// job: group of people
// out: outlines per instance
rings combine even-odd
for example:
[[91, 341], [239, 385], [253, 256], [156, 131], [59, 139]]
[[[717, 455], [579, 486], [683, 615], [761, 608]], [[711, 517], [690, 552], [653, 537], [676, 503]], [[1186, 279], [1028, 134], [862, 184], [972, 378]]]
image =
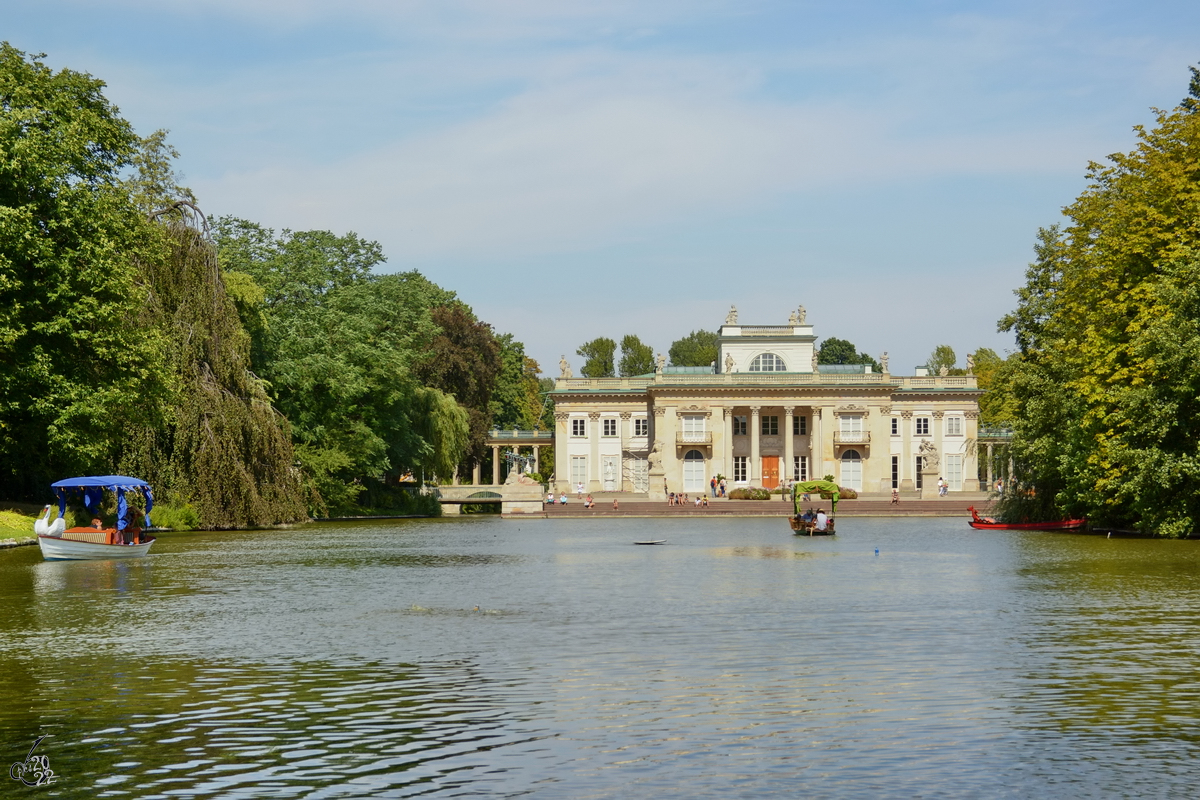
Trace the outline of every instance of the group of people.
[[800, 519], [805, 522], [814, 522], [817, 531], [826, 531], [828, 524], [828, 517], [820, 507], [814, 510], [810, 508], [801, 515]]
[[726, 479], [722, 477], [719, 481], [715, 476], [710, 479], [710, 493], [713, 498], [722, 497], [726, 497], [726, 487], [727, 489]]
[[686, 493], [681, 493], [669, 492], [667, 498], [667, 504], [670, 506], [678, 506], [693, 505], [696, 507], [707, 507], [709, 504], [709, 499], [707, 495], [701, 494], [693, 499]]
[[938, 495], [943, 497], [947, 495], [949, 484], [941, 477], [939, 477], [937, 485], [937, 489]]
[[[582, 492], [582, 484], [580, 484], [579, 498], [583, 500], [584, 507], [588, 509], [595, 509], [595, 501], [592, 494], [588, 493], [585, 499]], [[568, 502], [569, 493], [565, 491], [558, 496], [557, 504], [566, 506]], [[552, 490], [547, 493], [545, 503], [553, 506], [556, 502], [555, 494]], [[613, 510], [619, 510], [619, 499], [613, 498]]]

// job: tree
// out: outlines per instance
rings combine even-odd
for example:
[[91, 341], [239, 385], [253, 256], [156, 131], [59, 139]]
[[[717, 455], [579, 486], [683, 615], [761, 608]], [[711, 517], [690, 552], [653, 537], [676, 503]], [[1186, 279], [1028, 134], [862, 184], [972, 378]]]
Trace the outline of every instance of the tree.
[[44, 497], [48, 482], [68, 474], [104, 473], [113, 468], [130, 431], [158, 424], [167, 415], [175, 388], [166, 363], [166, 342], [146, 311], [149, 294], [134, 260], [162, 257], [161, 241], [120, 180], [120, 172], [131, 165], [142, 143], [101, 92], [105, 84], [89, 75], [66, 69], [55, 71], [6, 43], [0, 45], [0, 432], [0, 490], [10, 497]]
[[581, 371], [583, 377], [596, 378], [613, 377], [615, 373], [614, 361], [615, 357], [616, 343], [611, 339], [604, 337], [599, 337], [581, 345], [576, 353], [586, 359]]
[[931, 375], [940, 375], [944, 367], [946, 374], [964, 374], [964, 371], [956, 368], [957, 357], [952, 347], [948, 345], [937, 345], [925, 364]]
[[623, 337], [621, 341], [621, 357], [619, 367], [620, 375], [625, 377], [648, 374], [655, 371], [655, 365], [653, 348], [643, 343], [638, 336], [630, 334]]
[[669, 352], [671, 366], [684, 366], [707, 367], [715, 363], [718, 359], [717, 334], [706, 330], [698, 330], [692, 332], [687, 336], [672, 343]]
[[851, 364], [872, 365], [875, 371], [882, 372], [882, 367], [875, 359], [865, 353], [859, 352], [854, 344], [848, 341], [834, 337], [825, 339], [818, 351], [818, 364]]
[[[1030, 266], [1017, 309], [1001, 320], [1000, 328], [1015, 332], [1019, 351], [999, 374], [996, 382], [1014, 398], [1017, 413], [1013, 446], [1019, 490], [1006, 497], [1002, 512], [1010, 518], [1088, 515], [1094, 522], [1179, 536], [1200, 529], [1200, 422], [1200, 377], [1195, 366], [1200, 355], [1200, 305], [1194, 285], [1200, 274], [1196, 253], [1200, 245], [1200, 114], [1188, 103], [1172, 111], [1159, 111], [1155, 129], [1135, 128], [1140, 143], [1131, 153], [1110, 156], [1111, 165], [1089, 164], [1089, 186], [1065, 212], [1069, 224], [1039, 231], [1036, 262]], [[1194, 67], [1192, 95], [1200, 91]]]

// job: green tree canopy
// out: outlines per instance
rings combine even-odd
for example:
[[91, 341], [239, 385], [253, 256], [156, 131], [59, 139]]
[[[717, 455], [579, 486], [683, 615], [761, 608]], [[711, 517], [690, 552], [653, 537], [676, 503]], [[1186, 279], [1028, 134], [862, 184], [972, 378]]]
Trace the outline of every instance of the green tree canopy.
[[615, 377], [615, 358], [616, 344], [614, 340], [604, 337], [599, 337], [581, 345], [576, 352], [586, 360], [580, 371], [584, 377], [594, 378]]
[[947, 374], [964, 374], [963, 370], [956, 368], [957, 357], [952, 347], [948, 345], [937, 345], [927, 360], [925, 366], [932, 375], [939, 375], [945, 368]]
[[687, 336], [673, 342], [669, 350], [670, 365], [680, 366], [707, 367], [716, 362], [718, 357], [717, 333], [704, 330], [697, 330], [692, 332]]
[[110, 470], [125, 448], [127, 432], [157, 424], [168, 412], [174, 388], [166, 362], [166, 342], [146, 310], [149, 293], [134, 261], [161, 257], [161, 241], [122, 183], [119, 172], [133, 163], [142, 142], [102, 94], [103, 83], [89, 75], [67, 69], [56, 72], [5, 42], [0, 45], [0, 449], [0, 490], [10, 497], [44, 497], [48, 483], [64, 476]]
[[[1015, 332], [1019, 350], [996, 380], [1013, 398], [1016, 409], [1014, 450], [1019, 488], [1005, 499], [1005, 515], [1044, 518], [1084, 515], [1098, 523], [1182, 536], [1200, 528], [1200, 369], [1200, 306], [1196, 294], [1200, 237], [1200, 116], [1193, 105], [1159, 112], [1155, 129], [1135, 128], [1140, 143], [1131, 153], [1110, 156], [1110, 165], [1090, 164], [1090, 185], [1065, 212], [1067, 227], [1043, 229], [1016, 310], [1001, 321], [1001, 329]], [[1200, 89], [1193, 69], [1193, 93]]]
[[854, 344], [846, 340], [833, 337], [828, 337], [821, 345], [818, 351], [818, 364], [872, 364], [875, 371], [882, 372], [882, 368], [876, 360], [865, 353], [859, 352]]
[[643, 343], [638, 336], [630, 334], [623, 337], [621, 341], [621, 357], [619, 365], [620, 375], [625, 377], [648, 374], [655, 371], [654, 351], [652, 347]]

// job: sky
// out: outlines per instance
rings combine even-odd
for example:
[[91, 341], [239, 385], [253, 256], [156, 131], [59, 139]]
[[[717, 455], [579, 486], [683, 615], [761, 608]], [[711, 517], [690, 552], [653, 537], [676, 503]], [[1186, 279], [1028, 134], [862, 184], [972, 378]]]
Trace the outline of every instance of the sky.
[[781, 324], [802, 304], [817, 336], [848, 339], [874, 357], [888, 350], [893, 373], [909, 374], [941, 343], [953, 347], [960, 361], [979, 346], [1009, 352], [1013, 337], [997, 331], [997, 320], [1013, 308], [1039, 228], [1063, 221], [1061, 211], [1085, 188], [1088, 163], [1136, 146], [1134, 125], [1153, 125], [1155, 108], [1172, 108], [1187, 94], [1188, 66], [1200, 62], [1200, 2], [1043, 1], [1039, 2], [688, 0], [209, 0], [200, 4], [142, 0], [0, 0], [0, 38], [52, 65], [89, 73], [107, 83], [106, 95], [142, 135], [168, 128], [183, 177], [210, 216], [236, 215], [276, 229], [351, 231], [380, 242], [389, 260], [381, 271], [418, 270], [465, 301], [500, 333], [512, 333], [551, 376], [564, 353], [578, 374], [582, 342], [635, 333], [659, 351], [696, 329], [716, 330], [733, 304], [743, 324]]

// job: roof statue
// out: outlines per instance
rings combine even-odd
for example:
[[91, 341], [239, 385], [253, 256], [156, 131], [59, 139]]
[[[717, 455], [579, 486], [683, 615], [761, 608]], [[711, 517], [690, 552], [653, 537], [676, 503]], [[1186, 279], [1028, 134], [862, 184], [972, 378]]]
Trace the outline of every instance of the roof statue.
[[806, 325], [806, 310], [804, 306], [800, 305], [797, 312], [798, 320], [798, 325]]
[[947, 376], [950, 368], [946, 365], [942, 365], [939, 369], [939, 375], [943, 377]]
[[968, 354], [966, 357], [966, 375], [974, 375], [975, 359], [973, 354]]
[[726, 373], [732, 373], [734, 369], [735, 363], [732, 355], [727, 353], [725, 358], [724, 365]]
[[655, 372], [660, 375], [663, 373], [665, 366], [666, 362], [666, 358], [661, 352], [657, 354]]
[[887, 351], [884, 351], [880, 357], [880, 361], [882, 372], [889, 375], [889, 356]]
[[798, 314], [794, 311], [789, 315], [788, 324], [794, 326], [798, 324]]
[[819, 370], [818, 363], [818, 351], [814, 349], [811, 361], [811, 371], [816, 374]]
[[734, 325], [738, 324], [738, 313], [735, 305], [731, 305], [730, 311], [727, 315], [725, 322], [725, 324]]
[[559, 367], [560, 365], [560, 378], [572, 378], [572, 372], [569, 363], [565, 358], [565, 354], [560, 357]]

